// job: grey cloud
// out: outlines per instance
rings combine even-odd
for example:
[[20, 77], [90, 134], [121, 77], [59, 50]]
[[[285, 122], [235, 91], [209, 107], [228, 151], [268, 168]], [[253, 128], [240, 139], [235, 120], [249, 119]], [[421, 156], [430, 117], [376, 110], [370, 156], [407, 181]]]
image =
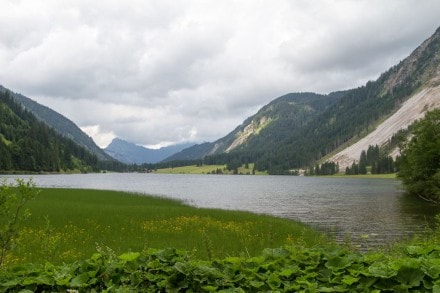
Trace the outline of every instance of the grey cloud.
[[115, 135], [136, 143], [146, 145], [186, 141], [211, 141], [225, 135], [262, 106], [278, 96], [289, 92], [312, 91], [321, 93], [358, 86], [375, 77], [407, 55], [437, 28], [440, 2], [432, 0], [422, 1], [409, 0], [399, 1], [280, 1], [275, 4], [271, 1], [150, 1], [132, 0], [122, 3], [118, 1], [62, 1], [51, 0], [43, 2], [27, 1], [2, 1], [0, 7], [0, 80], [3, 85], [37, 100], [59, 111], [85, 129], [103, 146]]

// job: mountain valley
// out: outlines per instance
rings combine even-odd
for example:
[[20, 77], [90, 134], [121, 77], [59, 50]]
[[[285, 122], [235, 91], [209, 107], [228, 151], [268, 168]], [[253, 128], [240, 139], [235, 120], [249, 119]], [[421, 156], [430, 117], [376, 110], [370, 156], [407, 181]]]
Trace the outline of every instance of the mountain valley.
[[[107, 162], [107, 166], [118, 166], [117, 170], [125, 170], [117, 161], [127, 164], [165, 164], [169, 166], [191, 164], [227, 164], [233, 166], [240, 166], [247, 163], [254, 163], [254, 168], [258, 171], [266, 171], [270, 174], [289, 174], [293, 170], [309, 168], [317, 163], [334, 162], [341, 172], [358, 160], [362, 151], [373, 145], [384, 147], [399, 130], [406, 129], [415, 121], [422, 118], [427, 111], [440, 107], [440, 27], [433, 35], [414, 50], [412, 54], [382, 74], [378, 79], [358, 88], [326, 94], [307, 93], [290, 93], [274, 99], [224, 137], [212, 142], [206, 142], [198, 145], [186, 144], [172, 146], [158, 150], [151, 150], [116, 138], [105, 150], [98, 147], [91, 138], [70, 120], [49, 108], [0, 86], [0, 93], [8, 94], [25, 109], [35, 115], [36, 119], [46, 125], [65, 138], [71, 140], [95, 156], [102, 162]], [[3, 143], [11, 144], [2, 132]], [[394, 151], [394, 158], [398, 152]]]

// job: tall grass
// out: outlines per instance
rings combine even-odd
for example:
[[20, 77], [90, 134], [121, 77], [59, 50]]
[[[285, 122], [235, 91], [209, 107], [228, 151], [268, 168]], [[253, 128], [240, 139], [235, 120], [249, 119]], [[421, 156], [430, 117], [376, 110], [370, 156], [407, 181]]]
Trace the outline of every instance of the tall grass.
[[173, 200], [112, 191], [72, 189], [43, 189], [40, 195], [28, 205], [32, 214], [22, 230], [18, 245], [9, 258], [9, 264], [50, 261], [55, 263], [66, 262], [87, 258], [96, 251], [96, 245], [109, 247], [117, 253], [132, 251], [139, 251], [149, 248], [164, 248], [171, 247], [186, 251], [193, 257], [200, 259], [222, 258], [228, 256], [253, 256], [259, 254], [264, 248], [295, 244], [313, 245], [323, 240], [321, 235], [304, 225], [290, 220], [244, 212], [194, 208]]

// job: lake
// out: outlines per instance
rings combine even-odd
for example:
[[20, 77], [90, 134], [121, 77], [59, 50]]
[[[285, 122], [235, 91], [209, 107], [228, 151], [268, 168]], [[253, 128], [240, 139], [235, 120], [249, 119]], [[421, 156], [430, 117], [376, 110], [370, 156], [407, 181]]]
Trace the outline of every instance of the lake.
[[428, 223], [432, 223], [435, 215], [440, 212], [440, 207], [404, 195], [399, 181], [390, 179], [298, 177], [292, 176], [265, 176], [160, 174], [122, 173], [107, 173], [103, 174], [35, 175], [30, 176], [16, 175], [0, 176], [10, 178], [32, 178], [39, 187], [83, 188], [127, 191], [151, 195], [164, 196], [181, 200], [188, 204], [199, 207], [241, 210], [272, 215], [301, 221], [332, 235], [341, 242], [348, 234], [354, 243], [372, 246], [382, 245], [423, 231]]

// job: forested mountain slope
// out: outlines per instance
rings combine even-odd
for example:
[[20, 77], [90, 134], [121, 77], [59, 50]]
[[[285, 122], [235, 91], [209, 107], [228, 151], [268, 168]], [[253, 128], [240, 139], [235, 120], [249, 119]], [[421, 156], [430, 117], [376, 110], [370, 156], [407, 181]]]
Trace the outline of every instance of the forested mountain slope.
[[[438, 98], [436, 87], [440, 85], [440, 27], [434, 35], [424, 42], [407, 58], [381, 75], [377, 80], [368, 82], [365, 86], [327, 96], [312, 94], [293, 94], [279, 98], [261, 109], [256, 115], [248, 119], [229, 135], [203, 148], [203, 152], [192, 152], [192, 159], [204, 158], [205, 162], [228, 163], [232, 161], [241, 163], [254, 162], [257, 170], [267, 170], [273, 174], [283, 174], [292, 169], [308, 167], [344, 146], [348, 146], [360, 140], [374, 130], [384, 119], [393, 115], [412, 97], [426, 93]], [[194, 146], [169, 159], [183, 159], [183, 153], [195, 150]], [[399, 129], [407, 126], [403, 123], [394, 128]], [[291, 97], [300, 97], [304, 99], [295, 100]], [[423, 107], [423, 113], [431, 107]], [[415, 112], [405, 112], [410, 115]]]
[[80, 129], [77, 125], [67, 118], [57, 112], [26, 97], [20, 94], [15, 93], [5, 88], [0, 85], [0, 92], [9, 92], [12, 98], [24, 106], [28, 110], [34, 114], [36, 118], [42, 121], [60, 134], [71, 139], [97, 156], [101, 160], [112, 160], [112, 158], [105, 153], [102, 149], [98, 147], [92, 139]]
[[42, 172], [56, 172], [72, 170], [89, 171], [97, 171], [98, 158], [94, 155], [68, 138], [62, 136], [37, 118], [30, 112], [12, 98], [9, 91], [0, 91], [0, 171], [6, 172], [11, 171]]
[[241, 151], [252, 152], [251, 156], [257, 156], [278, 144], [285, 142], [291, 132], [295, 129], [299, 129], [314, 119], [320, 113], [338, 100], [343, 95], [343, 91], [327, 95], [323, 95], [312, 93], [292, 93], [279, 97], [260, 109], [256, 114], [250, 117], [234, 130], [226, 136], [212, 143], [206, 143], [194, 146], [186, 149], [181, 152], [166, 159], [166, 161], [179, 160], [193, 160], [202, 158], [208, 156]]

